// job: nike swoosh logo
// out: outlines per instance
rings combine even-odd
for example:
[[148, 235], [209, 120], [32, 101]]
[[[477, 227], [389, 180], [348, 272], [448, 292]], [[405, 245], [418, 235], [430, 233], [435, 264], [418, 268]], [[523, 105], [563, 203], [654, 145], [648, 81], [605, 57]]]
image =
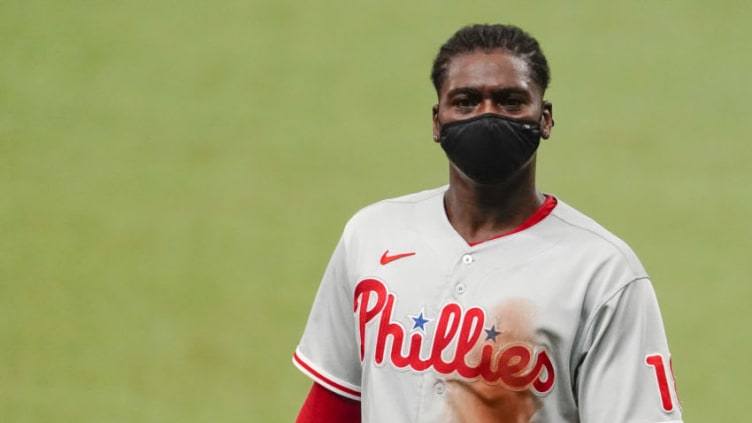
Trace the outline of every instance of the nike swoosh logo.
[[388, 254], [390, 250], [386, 250], [383, 254], [380, 259], [380, 263], [381, 265], [385, 265], [393, 261], [403, 258], [415, 255], [417, 253], [413, 252], [403, 253], [391, 255]]

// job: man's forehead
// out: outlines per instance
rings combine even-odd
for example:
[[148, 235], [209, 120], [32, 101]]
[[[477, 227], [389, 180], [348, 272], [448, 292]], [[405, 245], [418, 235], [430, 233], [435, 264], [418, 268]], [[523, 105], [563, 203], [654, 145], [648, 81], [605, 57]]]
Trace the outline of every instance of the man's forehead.
[[445, 92], [460, 88], [479, 88], [483, 87], [492, 88], [516, 88], [534, 91], [538, 89], [532, 78], [527, 61], [503, 50], [494, 50], [489, 52], [481, 51], [456, 56], [449, 61], [444, 86]]

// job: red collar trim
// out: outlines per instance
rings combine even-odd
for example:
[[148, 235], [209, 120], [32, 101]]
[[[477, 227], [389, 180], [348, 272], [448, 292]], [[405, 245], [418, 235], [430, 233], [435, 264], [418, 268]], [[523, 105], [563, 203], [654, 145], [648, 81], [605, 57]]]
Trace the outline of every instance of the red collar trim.
[[484, 241], [474, 242], [468, 242], [469, 246], [475, 246], [487, 241], [492, 240], [511, 235], [515, 233], [520, 232], [533, 226], [541, 221], [551, 213], [557, 204], [557, 199], [551, 195], [546, 195], [546, 198], [543, 204], [526, 220], [519, 226], [512, 230], [490, 238]]

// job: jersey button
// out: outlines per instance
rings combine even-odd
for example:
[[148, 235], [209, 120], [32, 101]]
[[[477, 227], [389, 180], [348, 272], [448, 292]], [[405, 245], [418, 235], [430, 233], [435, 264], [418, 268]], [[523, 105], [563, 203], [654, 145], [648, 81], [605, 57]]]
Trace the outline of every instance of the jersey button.
[[441, 395], [445, 392], [445, 386], [443, 381], [440, 380], [436, 382], [434, 386], [434, 390], [436, 394]]
[[466, 264], [471, 264], [474, 260], [474, 259], [471, 255], [467, 254], [462, 257], [462, 262]]
[[465, 291], [465, 285], [461, 283], [460, 283], [456, 285], [455, 289], [458, 294], [463, 294]]

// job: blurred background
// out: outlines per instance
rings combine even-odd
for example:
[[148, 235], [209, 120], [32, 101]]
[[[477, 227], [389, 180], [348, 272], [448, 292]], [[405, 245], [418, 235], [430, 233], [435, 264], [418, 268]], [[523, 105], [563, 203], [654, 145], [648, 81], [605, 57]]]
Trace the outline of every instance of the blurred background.
[[751, 389], [750, 272], [752, 145], [745, 129], [749, 119], [752, 3], [738, 1], [576, 2], [323, 1], [85, 1], [3, 0], [0, 4], [0, 422], [292, 422], [311, 382], [290, 364], [322, 271], [349, 215], [371, 202], [447, 183], [447, 161], [431, 137], [430, 109], [436, 100], [428, 75], [437, 48], [460, 26], [480, 21], [519, 24], [539, 39], [552, 67], [553, 81], [547, 96], [553, 103], [557, 128], [539, 152], [539, 185], [596, 219], [632, 245], [653, 277], [664, 315], [686, 421], [745, 421]]

